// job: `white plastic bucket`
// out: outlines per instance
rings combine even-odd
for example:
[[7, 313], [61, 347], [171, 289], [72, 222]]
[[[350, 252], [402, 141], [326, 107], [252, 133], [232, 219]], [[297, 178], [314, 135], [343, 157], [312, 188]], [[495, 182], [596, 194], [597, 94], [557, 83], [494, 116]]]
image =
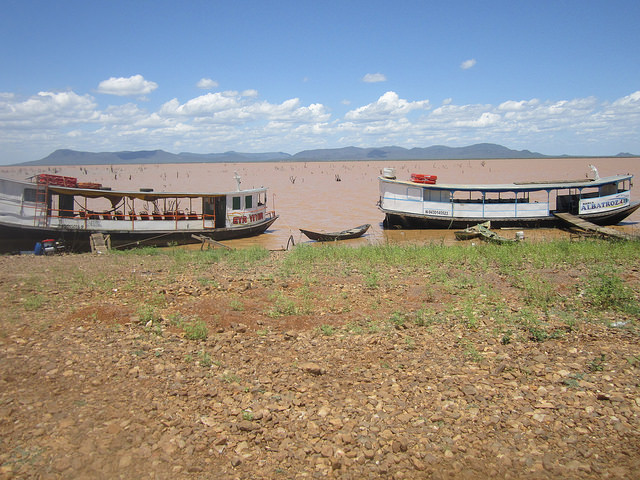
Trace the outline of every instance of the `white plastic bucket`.
[[383, 177], [386, 178], [391, 179], [395, 179], [396, 177], [396, 173], [395, 168], [389, 167], [385, 168], [383, 168]]

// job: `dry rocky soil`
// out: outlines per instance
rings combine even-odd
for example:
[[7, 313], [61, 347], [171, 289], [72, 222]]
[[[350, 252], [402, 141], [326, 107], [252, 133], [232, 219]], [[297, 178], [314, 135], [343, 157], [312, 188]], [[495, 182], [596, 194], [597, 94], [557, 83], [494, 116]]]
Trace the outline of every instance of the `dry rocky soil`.
[[[222, 262], [179, 269], [165, 256], [77, 255], [0, 257], [0, 298], [3, 310], [0, 328], [0, 478], [250, 479], [337, 478], [515, 478], [640, 478], [640, 351], [638, 331], [627, 327], [638, 319], [612, 316], [608, 322], [565, 322], [549, 319], [543, 338], [531, 339], [521, 331], [501, 329], [488, 312], [463, 312], [455, 303], [463, 292], [435, 288], [425, 294], [425, 275], [410, 276], [400, 271], [369, 278], [357, 271], [332, 276], [329, 270], [308, 273], [312, 281], [276, 273], [284, 252], [272, 252], [267, 260], [242, 268]], [[499, 292], [515, 314], [522, 305], [498, 273], [480, 280]], [[546, 271], [549, 282], [570, 283], [572, 272]], [[638, 286], [640, 278], [636, 264], [626, 281]], [[444, 321], [456, 310], [465, 321]], [[426, 306], [429, 314], [412, 316]]]

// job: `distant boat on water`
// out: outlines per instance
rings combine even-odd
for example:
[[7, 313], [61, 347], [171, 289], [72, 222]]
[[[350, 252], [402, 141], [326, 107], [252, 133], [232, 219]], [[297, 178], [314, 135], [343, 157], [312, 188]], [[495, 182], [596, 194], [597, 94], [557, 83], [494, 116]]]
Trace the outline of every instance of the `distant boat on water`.
[[48, 239], [60, 241], [72, 249], [88, 249], [91, 234], [99, 233], [110, 236], [112, 247], [123, 247], [141, 245], [162, 245], [194, 243], [193, 235], [205, 236], [215, 240], [225, 240], [263, 234], [279, 217], [267, 208], [267, 188], [240, 189], [240, 180], [236, 173], [237, 190], [224, 192], [156, 192], [149, 188], [141, 188], [137, 191], [113, 190], [98, 183], [78, 182], [77, 178], [57, 175], [40, 174], [26, 181], [0, 178], [0, 250], [7, 251], [34, 248], [35, 243]]

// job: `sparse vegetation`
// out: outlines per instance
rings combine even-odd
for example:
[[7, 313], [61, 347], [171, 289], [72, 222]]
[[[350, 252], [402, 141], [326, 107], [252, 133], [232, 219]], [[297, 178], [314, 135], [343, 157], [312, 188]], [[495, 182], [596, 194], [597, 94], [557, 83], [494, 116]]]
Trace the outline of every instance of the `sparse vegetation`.
[[[83, 466], [82, 442], [111, 447], [96, 454], [112, 477], [135, 458], [128, 468], [138, 475], [157, 458], [158, 466], [179, 476], [215, 470], [242, 477], [269, 477], [277, 460], [283, 476], [292, 476], [311, 459], [317, 473], [369, 476], [429, 477], [454, 461], [463, 469], [479, 465], [455, 446], [459, 437], [483, 459], [478, 478], [490, 470], [514, 477], [531, 472], [530, 449], [513, 448], [514, 432], [531, 444], [544, 432], [545, 454], [554, 474], [615, 472], [629, 477], [638, 457], [629, 448], [629, 434], [639, 428], [633, 404], [640, 364], [637, 302], [640, 291], [640, 245], [583, 241], [512, 245], [509, 249], [489, 245], [455, 246], [298, 247], [286, 253], [199, 251], [173, 248], [90, 256], [2, 259], [7, 265], [0, 287], [3, 312], [0, 336], [4, 371], [0, 405], [13, 420], [5, 423], [3, 472], [17, 478], [54, 475], [92, 477], [92, 471], [71, 472]], [[497, 450], [513, 456], [512, 467], [495, 458]], [[46, 436], [52, 439], [41, 454], [33, 447]], [[337, 454], [341, 447], [355, 456]]]

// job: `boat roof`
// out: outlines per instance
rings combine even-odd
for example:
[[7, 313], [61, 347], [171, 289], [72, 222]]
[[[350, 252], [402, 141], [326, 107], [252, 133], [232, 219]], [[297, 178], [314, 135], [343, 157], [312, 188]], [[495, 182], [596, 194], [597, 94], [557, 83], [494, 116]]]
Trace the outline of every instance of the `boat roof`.
[[398, 180], [394, 180], [383, 177], [379, 177], [380, 180], [392, 183], [400, 183], [423, 188], [432, 189], [463, 191], [526, 191], [549, 190], [595, 187], [631, 179], [633, 174], [625, 174], [605, 177], [601, 177], [597, 179], [548, 181], [524, 182], [518, 182], [503, 184], [446, 184], [442, 183], [432, 184], [424, 184], [408, 181]]
[[[148, 192], [144, 191], [135, 191], [103, 189], [75, 188], [48, 184], [48, 191], [60, 194], [71, 195], [78, 195], [90, 198], [97, 198], [101, 197], [108, 198], [122, 197], [133, 198], [147, 201], [151, 201], [164, 198], [189, 198], [218, 197], [230, 195], [238, 195], [242, 194], [247, 195], [267, 191], [266, 187], [238, 190], [223, 192], [170, 192], [152, 191]], [[6, 180], [24, 184], [33, 188], [37, 188], [38, 184], [34, 182], [18, 180], [1, 177], [2, 180]]]

